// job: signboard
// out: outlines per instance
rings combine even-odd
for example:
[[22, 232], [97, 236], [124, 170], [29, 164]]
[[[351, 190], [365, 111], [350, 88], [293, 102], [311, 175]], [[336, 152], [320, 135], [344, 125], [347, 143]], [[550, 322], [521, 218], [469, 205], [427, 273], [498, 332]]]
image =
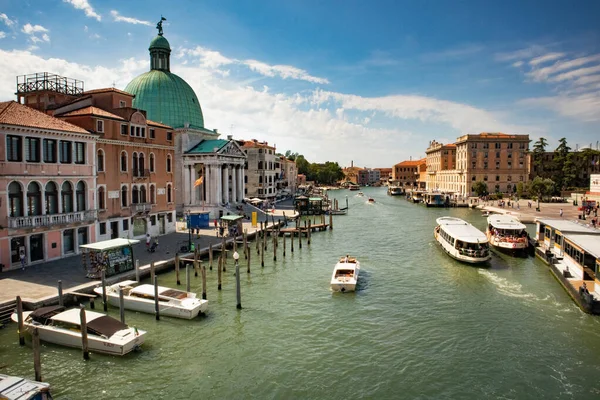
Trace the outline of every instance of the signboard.
[[115, 199], [120, 197], [119, 190], [115, 190], [117, 191], [109, 191], [108, 194], [108, 198], [111, 199]]
[[158, 188], [157, 190], [157, 194], [160, 195], [165, 195], [166, 191], [166, 189], [164, 188]]
[[252, 217], [251, 221], [252, 225], [251, 226], [255, 228], [257, 227], [257, 212], [252, 212]]
[[591, 174], [590, 177], [590, 192], [594, 194], [599, 193], [600, 193], [600, 174]]

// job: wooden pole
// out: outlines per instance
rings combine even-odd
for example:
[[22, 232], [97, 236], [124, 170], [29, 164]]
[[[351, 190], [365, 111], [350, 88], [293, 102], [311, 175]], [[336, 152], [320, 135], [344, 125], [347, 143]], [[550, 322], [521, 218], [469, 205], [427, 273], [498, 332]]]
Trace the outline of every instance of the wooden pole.
[[34, 327], [32, 334], [32, 344], [33, 348], [34, 362], [35, 380], [42, 383], [41, 365], [40, 342], [39, 332], [37, 327]]
[[273, 241], [272, 245], [273, 249], [273, 261], [276, 262], [277, 258], [277, 247], [276, 243], [277, 239], [276, 240], [277, 236], [276, 236], [271, 240]]
[[63, 298], [63, 294], [62, 281], [60, 280], [58, 280], [58, 302], [59, 306], [63, 306], [64, 305]]
[[295, 231], [292, 231], [290, 235], [291, 241], [291, 253], [295, 252], [294, 251], [294, 241]]
[[251, 256], [250, 252], [248, 252], [247, 265], [247, 273], [248, 273], [252, 272], [250, 270]]
[[212, 244], [209, 244], [209, 269], [212, 270], [213, 268], [213, 253]]
[[223, 259], [221, 254], [218, 258], [218, 263], [217, 261], [218, 267], [217, 266], [218, 271], [218, 289], [220, 292], [222, 285], [222, 263]]
[[150, 271], [151, 278], [151, 282], [154, 282], [155, 274], [155, 261], [151, 262]]
[[140, 270], [139, 259], [136, 259], [135, 262], [135, 270], [136, 282], [140, 282]]
[[302, 231], [299, 231], [298, 234], [299, 249], [302, 249]]
[[154, 289], [154, 293], [155, 313], [155, 317], [157, 321], [160, 319], [159, 301], [158, 288], [158, 281], [157, 276], [154, 276], [153, 281]]
[[178, 286], [181, 285], [180, 278], [180, 258], [178, 254], [176, 254], [175, 259], [175, 263], [176, 279], [176, 283]]
[[102, 295], [103, 309], [106, 313], [107, 309], [107, 302], [106, 283], [106, 274], [105, 270], [102, 270], [101, 275], [102, 291]]
[[286, 238], [285, 233], [282, 237], [283, 245], [283, 257], [287, 256], [286, 255]]
[[198, 277], [198, 267], [199, 263], [198, 262], [199, 256], [198, 249], [196, 249], [194, 253], [194, 266], [193, 264], [194, 270], [195, 275], [193, 276]]
[[82, 342], [82, 346], [83, 356], [84, 360], [89, 360], [88, 338], [87, 329], [87, 325], [85, 309], [84, 307], [81, 307], [80, 312], [80, 322]]
[[329, 229], [332, 230], [333, 228], [333, 217], [331, 213], [329, 216]]
[[201, 266], [202, 287], [202, 299], [206, 300], [207, 299], [207, 295], [206, 288], [207, 290], [206, 277], [206, 266]]
[[96, 298], [92, 297], [90, 299], [90, 309], [94, 310], [95, 308], [95, 299]]
[[119, 288], [119, 303], [120, 319], [122, 323], [125, 323], [125, 313], [124, 300], [124, 296], [123, 289], [121, 288]]
[[247, 230], [244, 230], [243, 237], [244, 255], [245, 259], [249, 258], [248, 257], [248, 253], [247, 238]]
[[266, 225], [268, 224], [265, 224], [265, 229], [264, 234], [262, 238], [263, 246], [263, 250], [266, 251], [267, 251], [267, 239], [266, 241], [267, 236]]
[[312, 230], [310, 219], [308, 222], [307, 239], [307, 243], [310, 247], [311, 239], [311, 228]]
[[188, 263], [186, 263], [186, 291], [189, 292], [190, 292], [191, 286], [190, 278], [191, 274], [190, 269], [190, 264]]
[[22, 347], [25, 343], [24, 334], [24, 329], [23, 308], [22, 301], [20, 296], [16, 296], [17, 308], [18, 329], [19, 343]]
[[[263, 248], [263, 251], [261, 253], [261, 267], [264, 267], [264, 255], [266, 251]], [[263, 241], [267, 239], [265, 238], [263, 238]]]
[[235, 261], [236, 281], [236, 297], [237, 301], [236, 308], [238, 309], [242, 309], [241, 302], [241, 295], [240, 280], [240, 276], [239, 265], [238, 260]]
[[256, 248], [257, 254], [260, 254], [260, 237], [259, 232], [256, 232], [255, 234]]

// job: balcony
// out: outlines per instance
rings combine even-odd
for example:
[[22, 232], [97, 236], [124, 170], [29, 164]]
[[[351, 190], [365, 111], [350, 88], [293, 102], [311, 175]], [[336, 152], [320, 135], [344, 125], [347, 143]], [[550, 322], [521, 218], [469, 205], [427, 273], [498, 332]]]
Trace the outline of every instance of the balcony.
[[134, 213], [140, 213], [147, 212], [151, 211], [152, 207], [152, 203], [137, 203], [135, 204], [131, 204], [131, 211]]
[[150, 170], [148, 169], [134, 169], [133, 172], [133, 177], [138, 180], [142, 180], [147, 179], [150, 175]]
[[97, 218], [97, 210], [86, 210], [84, 211], [60, 214], [40, 215], [20, 217], [9, 217], [8, 222], [9, 228], [18, 229], [23, 228], [46, 227], [75, 223], [94, 222]]

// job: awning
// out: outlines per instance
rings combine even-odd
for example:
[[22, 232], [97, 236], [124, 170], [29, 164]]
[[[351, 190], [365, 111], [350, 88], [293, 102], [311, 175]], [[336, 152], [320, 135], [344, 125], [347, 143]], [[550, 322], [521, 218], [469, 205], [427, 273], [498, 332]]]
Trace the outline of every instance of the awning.
[[127, 246], [139, 243], [139, 240], [131, 239], [118, 238], [114, 239], [78, 246], [81, 248], [96, 250], [100, 251], [107, 250], [120, 247]]
[[226, 215], [221, 217], [221, 220], [228, 221], [236, 221], [240, 219], [243, 219], [244, 217], [240, 215], [236, 215], [234, 214], [232, 215]]

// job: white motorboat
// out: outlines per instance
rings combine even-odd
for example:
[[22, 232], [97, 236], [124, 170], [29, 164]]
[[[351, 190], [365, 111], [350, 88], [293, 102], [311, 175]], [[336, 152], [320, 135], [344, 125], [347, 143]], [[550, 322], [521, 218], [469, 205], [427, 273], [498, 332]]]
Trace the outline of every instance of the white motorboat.
[[[206, 313], [208, 306], [208, 300], [198, 299], [196, 294], [166, 287], [158, 286], [159, 306], [159, 311], [161, 315], [186, 319], [193, 319], [200, 313]], [[132, 280], [128, 280], [106, 287], [108, 304], [119, 307], [119, 290], [123, 290], [124, 303], [124, 307], [130, 310], [153, 314], [155, 311], [154, 290], [154, 286], [150, 284], [141, 284]], [[98, 295], [102, 296], [102, 287], [98, 287], [93, 290]]]
[[393, 186], [388, 186], [388, 189], [387, 194], [392, 196], [403, 195], [404, 193], [403, 187], [399, 186], [391, 185]]
[[482, 263], [488, 261], [491, 257], [489, 250], [488, 240], [485, 234], [470, 224], [461, 219], [452, 217], [441, 217], [436, 220], [438, 224], [434, 230], [434, 237], [448, 255], [460, 261], [473, 264]]
[[[101, 313], [85, 310], [89, 351], [114, 355], [125, 355], [140, 346], [145, 340], [146, 331], [130, 327], [116, 319]], [[34, 327], [38, 329], [40, 340], [60, 345], [78, 348], [82, 347], [82, 338], [80, 323], [80, 308], [66, 309], [62, 306], [50, 306], [40, 308], [31, 312], [23, 312], [24, 326], [31, 331]], [[13, 313], [10, 318], [18, 323], [17, 313]]]
[[344, 292], [355, 291], [356, 286], [360, 269], [360, 263], [356, 258], [350, 257], [342, 257], [339, 262], [335, 265], [330, 284], [331, 290], [338, 292]]
[[0, 399], [17, 400], [52, 400], [52, 397], [50, 393], [50, 385], [47, 383], [34, 381], [19, 377], [0, 374]]
[[514, 217], [509, 215], [495, 214], [497, 215], [492, 215], [487, 218], [487, 225], [486, 234], [490, 244], [500, 250], [512, 252], [518, 252], [526, 250], [529, 246], [528, 236], [526, 230], [526, 226]]

